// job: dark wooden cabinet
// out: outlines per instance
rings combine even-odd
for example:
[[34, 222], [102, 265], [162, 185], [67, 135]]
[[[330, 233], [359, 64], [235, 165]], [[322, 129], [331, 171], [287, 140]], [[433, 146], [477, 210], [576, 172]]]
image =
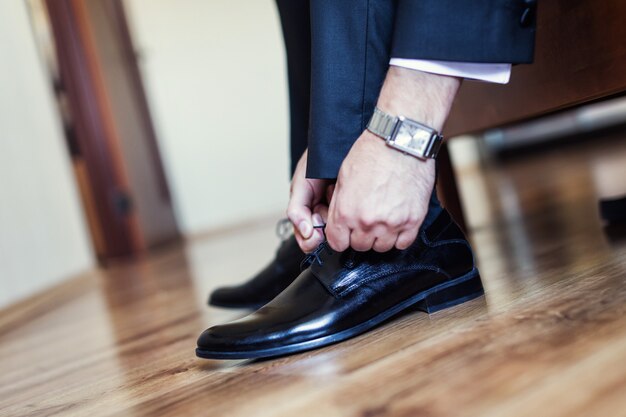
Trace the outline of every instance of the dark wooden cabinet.
[[[624, 94], [626, 87], [626, 0], [538, 0], [536, 48], [534, 64], [514, 66], [510, 83], [505, 85], [476, 82], [464, 82], [443, 130], [447, 138], [469, 133], [477, 133], [488, 129], [516, 123], [602, 99]], [[445, 206], [449, 209], [460, 224], [464, 224], [463, 215], [452, 168], [447, 152], [440, 152], [439, 194]]]
[[539, 0], [538, 7], [535, 62], [531, 65], [520, 65], [513, 68], [511, 82], [507, 85], [472, 82], [465, 82], [460, 91], [444, 131], [448, 137], [470, 132], [474, 132], [525, 120], [592, 101], [620, 94], [626, 90], [626, 0]]

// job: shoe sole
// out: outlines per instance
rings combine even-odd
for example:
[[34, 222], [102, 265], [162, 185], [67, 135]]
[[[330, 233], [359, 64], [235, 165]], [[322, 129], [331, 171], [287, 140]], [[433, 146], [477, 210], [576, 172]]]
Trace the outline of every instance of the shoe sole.
[[315, 339], [284, 346], [265, 349], [242, 351], [213, 351], [196, 348], [196, 355], [201, 358], [210, 359], [255, 359], [281, 356], [315, 349], [343, 341], [359, 335], [368, 331], [394, 316], [412, 307], [430, 314], [471, 300], [481, 296], [484, 292], [478, 271], [475, 267], [472, 271], [456, 279], [446, 282], [415, 295], [399, 304], [358, 325], [334, 334]]

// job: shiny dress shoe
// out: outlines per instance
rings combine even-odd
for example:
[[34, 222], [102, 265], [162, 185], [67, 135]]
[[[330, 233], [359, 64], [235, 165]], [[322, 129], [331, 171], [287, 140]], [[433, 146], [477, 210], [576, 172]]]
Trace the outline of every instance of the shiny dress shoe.
[[256, 309], [266, 304], [282, 291], [297, 278], [301, 271], [300, 265], [305, 256], [299, 247], [294, 235], [283, 241], [276, 254], [274, 260], [255, 276], [241, 285], [219, 288], [212, 292], [208, 301], [211, 305], [230, 308], [247, 308]]
[[474, 265], [472, 250], [464, 235], [444, 209], [421, 230], [417, 239], [408, 250], [395, 250], [385, 253], [348, 251], [339, 253], [333, 251], [325, 241], [304, 260], [310, 264], [292, 284], [269, 303], [250, 315], [230, 323], [212, 327], [204, 331], [199, 338], [196, 353], [199, 357], [214, 359], [234, 359], [271, 357], [294, 353], [320, 347], [345, 340], [364, 333], [401, 312], [412, 309], [417, 309], [430, 313], [468, 301], [484, 293], [478, 271]]

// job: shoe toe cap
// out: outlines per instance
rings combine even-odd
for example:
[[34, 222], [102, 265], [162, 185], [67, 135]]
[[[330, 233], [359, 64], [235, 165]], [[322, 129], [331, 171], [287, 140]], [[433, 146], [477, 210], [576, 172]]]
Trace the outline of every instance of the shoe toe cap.
[[197, 347], [199, 351], [202, 351], [209, 355], [218, 355], [218, 357], [224, 357], [224, 355], [231, 355], [240, 354], [235, 356], [237, 357], [246, 352], [257, 350], [264, 347], [265, 341], [257, 335], [251, 333], [241, 326], [236, 324], [230, 324], [220, 325], [209, 328], [202, 332], [197, 341]]
[[225, 346], [225, 340], [221, 337], [215, 332], [214, 326], [203, 331], [199, 337], [197, 341], [197, 345], [199, 349], [214, 350], [226, 347]]
[[258, 342], [259, 335], [263, 333], [258, 330], [263, 327], [263, 323], [259, 319], [259, 315], [255, 312], [239, 319], [225, 324], [221, 324], [210, 327], [203, 332], [198, 339], [198, 347], [202, 346], [218, 348], [222, 347], [227, 348]]

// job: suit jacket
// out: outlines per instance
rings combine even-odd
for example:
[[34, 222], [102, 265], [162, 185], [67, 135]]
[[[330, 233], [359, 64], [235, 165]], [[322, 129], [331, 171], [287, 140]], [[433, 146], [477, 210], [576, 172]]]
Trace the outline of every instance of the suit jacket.
[[532, 63], [534, 51], [536, 0], [399, 0], [397, 4], [391, 51], [392, 57], [473, 62], [508, 63]]
[[474, 62], [513, 63], [528, 63], [532, 61], [534, 51], [536, 0], [281, 0], [286, 4], [310, 5], [310, 45], [300, 44], [308, 57], [310, 47], [310, 88], [308, 126], [308, 155], [307, 176], [313, 178], [336, 178], [340, 165], [353, 143], [364, 130], [375, 106], [391, 57]]

